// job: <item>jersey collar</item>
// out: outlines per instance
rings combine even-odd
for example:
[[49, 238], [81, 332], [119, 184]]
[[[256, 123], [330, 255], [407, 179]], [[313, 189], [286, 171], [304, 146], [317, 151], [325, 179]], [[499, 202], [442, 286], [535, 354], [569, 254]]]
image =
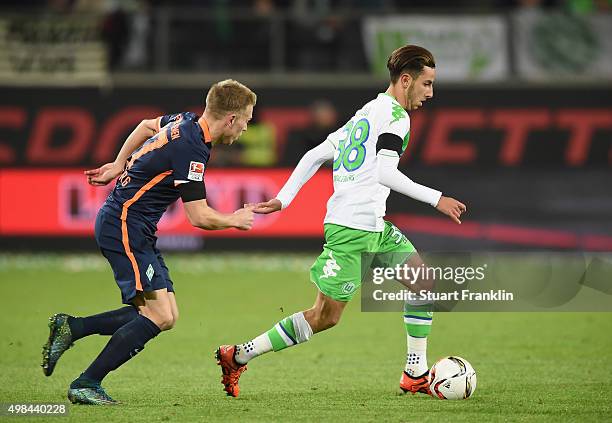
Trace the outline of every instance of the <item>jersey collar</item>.
[[393, 96], [385, 92], [381, 92], [383, 93], [379, 93], [379, 96], [386, 96], [392, 99], [392, 101], [393, 101], [399, 104], [398, 100]]
[[207, 123], [203, 117], [198, 118], [198, 124], [199, 124], [202, 130], [204, 135], [204, 139], [205, 143], [209, 143], [213, 140], [212, 139], [209, 128]]

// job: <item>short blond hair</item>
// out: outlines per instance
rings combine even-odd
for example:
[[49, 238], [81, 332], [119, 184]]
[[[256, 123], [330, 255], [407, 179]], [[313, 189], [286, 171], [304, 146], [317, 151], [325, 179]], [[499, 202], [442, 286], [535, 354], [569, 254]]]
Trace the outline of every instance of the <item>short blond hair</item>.
[[257, 98], [256, 94], [244, 84], [232, 79], [228, 79], [216, 83], [212, 85], [206, 97], [206, 110], [217, 118], [221, 118], [230, 113], [238, 113], [242, 112], [250, 105], [255, 106]]

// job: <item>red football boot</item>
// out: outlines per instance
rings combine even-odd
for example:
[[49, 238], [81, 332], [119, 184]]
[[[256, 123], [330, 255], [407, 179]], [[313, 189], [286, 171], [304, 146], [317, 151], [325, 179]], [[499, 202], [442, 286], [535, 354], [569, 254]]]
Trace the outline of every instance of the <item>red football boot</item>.
[[247, 370], [247, 366], [238, 364], [234, 357], [236, 346], [234, 345], [221, 345], [216, 351], [217, 364], [221, 366], [222, 370], [222, 379], [221, 381], [224, 386], [224, 389], [228, 396], [237, 397], [239, 394], [240, 389], [238, 383], [240, 377], [243, 372]]
[[414, 394], [418, 392], [427, 394], [431, 395], [429, 387], [429, 381], [428, 379], [429, 371], [427, 371], [422, 375], [416, 378], [411, 376], [406, 372], [404, 371], [400, 380], [400, 386], [401, 390], [405, 393], [410, 392]]

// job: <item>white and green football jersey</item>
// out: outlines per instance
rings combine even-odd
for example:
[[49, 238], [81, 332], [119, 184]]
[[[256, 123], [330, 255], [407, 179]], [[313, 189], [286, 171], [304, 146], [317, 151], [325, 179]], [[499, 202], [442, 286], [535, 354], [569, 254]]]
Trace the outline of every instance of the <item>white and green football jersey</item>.
[[327, 140], [333, 144], [336, 149], [334, 156], [333, 169], [334, 192], [327, 204], [327, 212], [324, 222], [336, 224], [352, 228], [381, 233], [384, 229], [384, 218], [386, 210], [386, 201], [391, 190], [378, 183], [376, 148], [379, 135], [389, 133], [397, 135], [403, 139], [402, 153], [406, 148], [410, 132], [410, 121], [407, 113], [395, 99], [388, 94], [382, 93], [373, 100], [364, 105], [343, 127], [328, 136]]

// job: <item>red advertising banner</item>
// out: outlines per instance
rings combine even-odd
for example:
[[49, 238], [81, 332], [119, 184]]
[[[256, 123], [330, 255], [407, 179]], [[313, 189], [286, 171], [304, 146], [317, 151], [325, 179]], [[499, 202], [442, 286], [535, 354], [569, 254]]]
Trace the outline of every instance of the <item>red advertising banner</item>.
[[[417, 165], [473, 169], [490, 168], [539, 168], [546, 166], [561, 168], [611, 168], [612, 161], [612, 89], [595, 85], [575, 87], [499, 87], [493, 86], [441, 87], [427, 106], [411, 114], [411, 136], [408, 150], [401, 160], [404, 169]], [[200, 88], [115, 88], [109, 91], [83, 88], [46, 88], [0, 87], [0, 166], [11, 167], [61, 168], [94, 166], [113, 160], [128, 135], [141, 120], [186, 110], [202, 113], [202, 92]], [[256, 89], [260, 100], [255, 110], [255, 118], [239, 142], [243, 155], [214, 165], [251, 167], [256, 166], [293, 167], [304, 152], [310, 136], [320, 142], [331, 132], [342, 126], [357, 108], [373, 98], [382, 87], [306, 88], [285, 87]], [[336, 108], [338, 119], [330, 127], [318, 128], [311, 106], [324, 98]], [[303, 131], [315, 131], [315, 136]]]
[[[5, 169], [0, 171], [0, 236], [86, 236], [92, 234], [96, 214], [115, 184], [100, 188], [89, 186], [80, 170], [70, 169], [59, 170]], [[290, 207], [282, 212], [268, 215], [258, 215], [251, 231], [226, 230], [222, 231], [206, 231], [206, 237], [311, 237], [322, 236], [326, 203], [332, 192], [332, 178], [329, 170], [321, 170], [304, 186]], [[234, 169], [230, 170], [207, 170], [206, 177], [207, 199], [210, 205], [221, 212], [231, 212], [242, 207], [243, 203], [263, 201], [274, 197], [290, 175], [290, 169]], [[158, 225], [158, 233], [164, 235], [204, 235], [203, 231], [190, 225], [184, 214], [180, 199], [169, 208]]]

